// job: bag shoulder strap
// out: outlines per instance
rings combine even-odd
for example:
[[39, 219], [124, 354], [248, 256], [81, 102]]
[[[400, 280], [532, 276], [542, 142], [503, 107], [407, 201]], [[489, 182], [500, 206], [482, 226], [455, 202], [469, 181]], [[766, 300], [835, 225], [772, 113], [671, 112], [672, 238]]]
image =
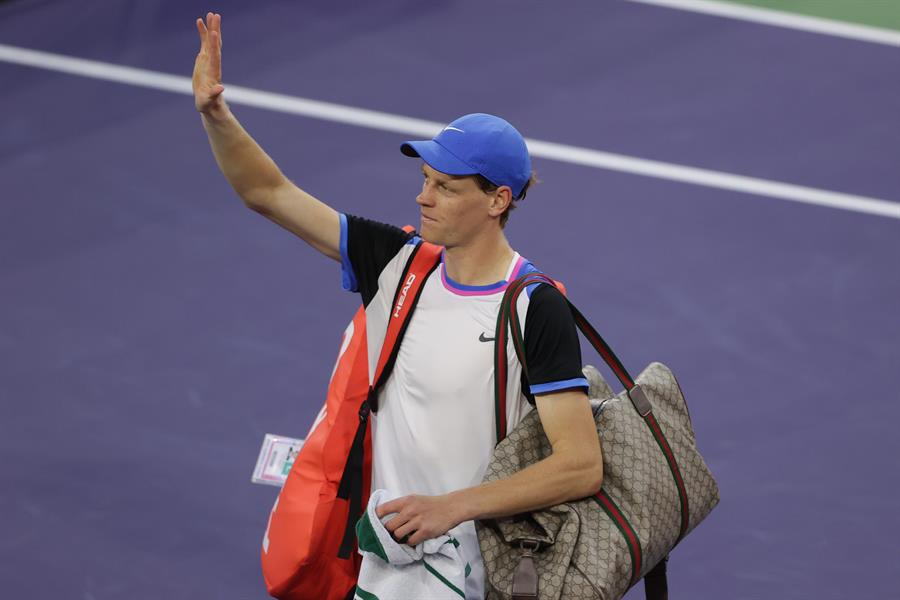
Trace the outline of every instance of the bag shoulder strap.
[[387, 330], [377, 362], [368, 400], [372, 410], [377, 412], [377, 393], [391, 374], [403, 338], [427, 278], [438, 267], [443, 247], [420, 240], [410, 255], [400, 277], [393, 298], [392, 307], [388, 320]]
[[366, 399], [361, 405], [359, 411], [359, 423], [347, 459], [336, 496], [349, 501], [349, 509], [341, 544], [338, 551], [338, 558], [349, 559], [356, 543], [355, 525], [362, 513], [363, 468], [365, 456], [365, 441], [370, 411], [377, 411], [377, 400], [378, 392], [391, 373], [402, 340], [426, 280], [440, 262], [442, 247], [420, 240], [409, 256], [400, 277], [394, 294], [391, 312], [388, 318], [387, 332], [380, 353], [374, 376]]
[[[502, 300], [495, 331], [495, 350], [494, 354], [495, 364], [494, 390], [495, 402], [495, 423], [496, 443], [498, 444], [507, 436], [507, 396], [508, 364], [506, 358], [506, 348], [508, 336], [508, 330], [509, 312], [516, 312], [515, 308], [518, 296], [529, 285], [521, 285], [514, 297], [510, 295], [510, 289], [530, 275], [541, 275], [541, 280], [530, 284], [543, 282], [554, 286], [566, 297], [567, 291], [563, 283], [553, 280], [540, 272], [532, 272], [521, 277], [509, 285]], [[527, 370], [524, 360], [524, 348], [520, 354], [517, 350], [517, 355], [523, 368], [523, 372], [527, 380]]]

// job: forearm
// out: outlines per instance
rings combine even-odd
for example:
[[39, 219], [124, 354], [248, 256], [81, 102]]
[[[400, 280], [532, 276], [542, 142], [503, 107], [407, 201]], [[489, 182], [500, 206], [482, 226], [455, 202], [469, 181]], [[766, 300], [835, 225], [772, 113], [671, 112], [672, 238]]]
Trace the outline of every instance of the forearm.
[[576, 461], [559, 453], [555, 453], [502, 480], [491, 482], [449, 494], [452, 505], [460, 512], [457, 516], [459, 521], [509, 516], [539, 509], [592, 495], [599, 489], [602, 482], [602, 463], [599, 459], [588, 461]]
[[215, 158], [226, 179], [246, 204], [252, 208], [260, 209], [279, 187], [289, 183], [276, 164], [244, 129], [226, 106], [215, 118], [205, 114], [200, 114]]

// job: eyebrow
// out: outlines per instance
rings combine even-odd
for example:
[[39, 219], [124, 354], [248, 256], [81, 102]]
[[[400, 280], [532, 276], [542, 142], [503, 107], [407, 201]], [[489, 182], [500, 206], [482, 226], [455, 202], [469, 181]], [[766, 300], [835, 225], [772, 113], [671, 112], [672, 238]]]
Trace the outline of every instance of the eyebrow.
[[[435, 170], [436, 175], [434, 178], [440, 179], [442, 183], [446, 183], [452, 181], [457, 181], [462, 180], [471, 176], [465, 175], [451, 175], [439, 172]], [[424, 162], [420, 167], [420, 170], [423, 175], [428, 176], [428, 172], [426, 170]]]

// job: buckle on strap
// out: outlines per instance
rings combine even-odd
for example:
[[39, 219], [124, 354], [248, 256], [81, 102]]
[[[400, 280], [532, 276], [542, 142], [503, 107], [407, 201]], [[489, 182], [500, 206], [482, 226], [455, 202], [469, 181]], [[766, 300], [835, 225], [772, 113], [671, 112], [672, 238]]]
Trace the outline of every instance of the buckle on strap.
[[628, 395], [633, 405], [641, 417], [647, 417], [652, 411], [652, 406], [639, 384], [635, 384], [635, 386], [627, 392]]

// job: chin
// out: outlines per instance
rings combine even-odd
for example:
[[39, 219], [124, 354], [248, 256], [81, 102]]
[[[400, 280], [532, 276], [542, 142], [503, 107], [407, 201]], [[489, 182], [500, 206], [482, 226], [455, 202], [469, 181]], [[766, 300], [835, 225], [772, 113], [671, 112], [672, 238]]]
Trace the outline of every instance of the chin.
[[429, 232], [424, 231], [420, 231], [418, 235], [425, 241], [437, 245], [443, 245], [440, 239], [435, 236]]
[[434, 244], [439, 245], [443, 245], [439, 237], [432, 227], [427, 223], [423, 221], [420, 226], [418, 234], [424, 241]]

